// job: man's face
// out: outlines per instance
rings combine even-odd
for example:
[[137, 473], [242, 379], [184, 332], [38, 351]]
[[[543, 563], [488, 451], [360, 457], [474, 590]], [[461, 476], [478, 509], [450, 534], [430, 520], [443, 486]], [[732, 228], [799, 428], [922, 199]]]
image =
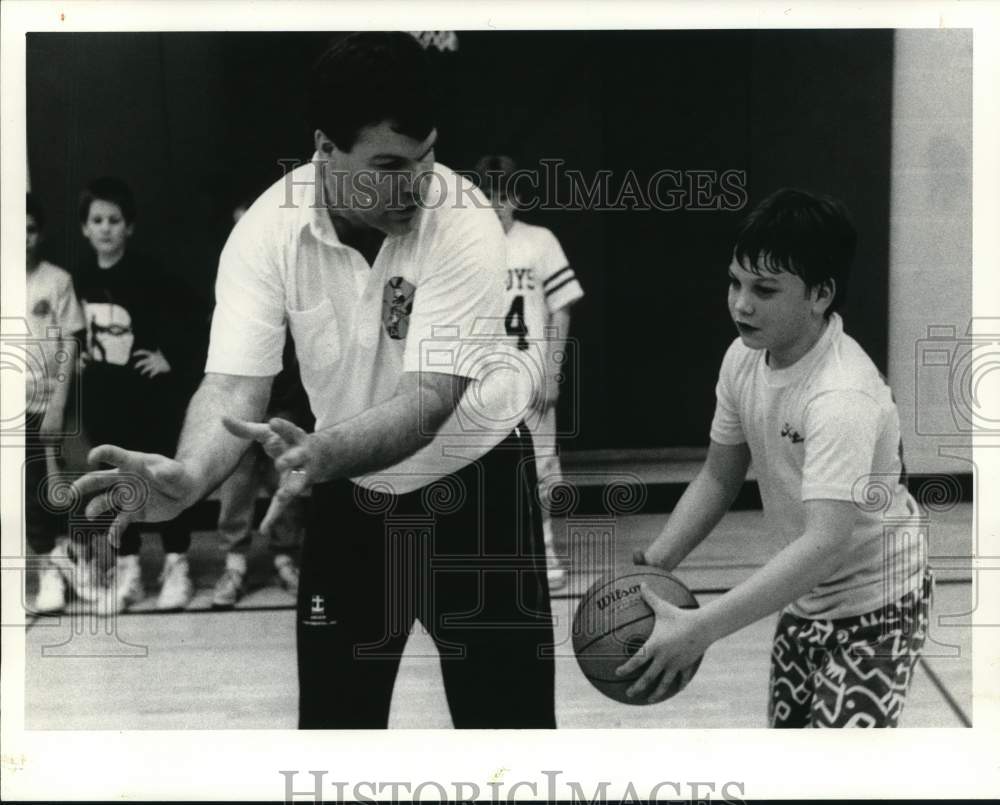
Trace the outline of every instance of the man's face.
[[26, 220], [26, 254], [28, 265], [34, 264], [40, 242], [40, 229], [33, 215], [27, 213]]
[[783, 368], [795, 362], [806, 353], [822, 330], [824, 318], [823, 314], [830, 301], [819, 288], [807, 290], [805, 283], [799, 276], [783, 271], [775, 274], [765, 270], [758, 274], [746, 269], [734, 258], [730, 264], [728, 301], [729, 311], [744, 344], [751, 349], [766, 349], [769, 353], [769, 363], [774, 368]]
[[342, 218], [352, 225], [376, 229], [388, 235], [404, 234], [416, 226], [435, 160], [434, 147], [437, 137], [437, 130], [432, 130], [426, 139], [419, 141], [393, 130], [387, 121], [362, 128], [351, 150], [343, 152], [319, 130], [315, 134], [317, 149], [321, 156], [328, 158], [324, 179], [327, 204], [333, 216]]
[[91, 203], [87, 218], [82, 227], [83, 236], [88, 240], [99, 257], [112, 258], [120, 257], [124, 252], [127, 239], [132, 234], [132, 225], [126, 222], [119, 206], [112, 202], [97, 199]]

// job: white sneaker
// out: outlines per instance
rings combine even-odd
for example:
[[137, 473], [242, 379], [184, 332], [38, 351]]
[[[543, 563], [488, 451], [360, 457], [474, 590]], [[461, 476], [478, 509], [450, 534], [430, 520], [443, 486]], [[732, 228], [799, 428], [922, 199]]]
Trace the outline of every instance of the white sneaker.
[[290, 555], [286, 554], [279, 554], [274, 557], [274, 564], [276, 571], [279, 584], [282, 588], [293, 595], [297, 595], [298, 591], [300, 574], [299, 569]]
[[245, 591], [244, 580], [245, 574], [236, 568], [227, 567], [218, 580], [213, 591], [212, 605], [213, 609], [231, 609], [243, 596]]
[[100, 589], [104, 586], [101, 582], [100, 575], [96, 570], [94, 563], [73, 550], [65, 541], [60, 541], [49, 555], [53, 567], [57, 569], [64, 579], [64, 587], [69, 587], [77, 598], [83, 601], [92, 602], [96, 601], [100, 594]]
[[182, 554], [171, 553], [167, 554], [160, 578], [162, 586], [156, 604], [156, 609], [163, 611], [183, 610], [193, 598], [194, 590], [189, 574], [189, 567], [186, 555]]
[[123, 612], [136, 603], [140, 602], [145, 596], [145, 591], [142, 583], [141, 568], [138, 554], [118, 557], [115, 570], [115, 576], [114, 580], [116, 611]]
[[64, 610], [66, 603], [66, 587], [60, 570], [55, 566], [50, 565], [41, 570], [39, 577], [39, 589], [35, 599], [34, 612], [41, 614], [55, 613]]

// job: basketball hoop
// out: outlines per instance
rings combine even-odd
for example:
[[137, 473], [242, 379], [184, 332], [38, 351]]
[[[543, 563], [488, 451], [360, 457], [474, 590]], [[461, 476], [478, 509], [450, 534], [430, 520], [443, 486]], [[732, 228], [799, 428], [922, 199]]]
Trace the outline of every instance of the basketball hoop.
[[458, 51], [458, 39], [457, 34], [453, 31], [412, 31], [411, 33], [420, 43], [425, 49], [432, 48], [442, 51]]

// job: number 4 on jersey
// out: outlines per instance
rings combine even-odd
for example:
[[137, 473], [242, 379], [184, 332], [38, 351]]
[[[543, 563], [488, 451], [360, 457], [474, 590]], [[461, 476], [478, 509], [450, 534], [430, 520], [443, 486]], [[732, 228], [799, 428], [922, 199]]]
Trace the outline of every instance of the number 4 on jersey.
[[524, 299], [523, 295], [517, 295], [513, 300], [510, 308], [505, 318], [505, 328], [508, 335], [514, 335], [518, 336], [517, 346], [519, 350], [527, 350], [529, 346], [526, 337], [528, 333], [528, 329], [525, 323], [524, 314]]

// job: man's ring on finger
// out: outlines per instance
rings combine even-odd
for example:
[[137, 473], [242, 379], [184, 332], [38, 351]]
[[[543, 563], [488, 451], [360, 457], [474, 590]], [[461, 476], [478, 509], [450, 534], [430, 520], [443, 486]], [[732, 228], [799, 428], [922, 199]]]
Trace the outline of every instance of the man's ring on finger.
[[307, 474], [305, 470], [301, 469], [294, 469], [289, 471], [288, 476], [288, 489], [292, 494], [297, 495], [301, 493], [305, 488], [307, 481]]

